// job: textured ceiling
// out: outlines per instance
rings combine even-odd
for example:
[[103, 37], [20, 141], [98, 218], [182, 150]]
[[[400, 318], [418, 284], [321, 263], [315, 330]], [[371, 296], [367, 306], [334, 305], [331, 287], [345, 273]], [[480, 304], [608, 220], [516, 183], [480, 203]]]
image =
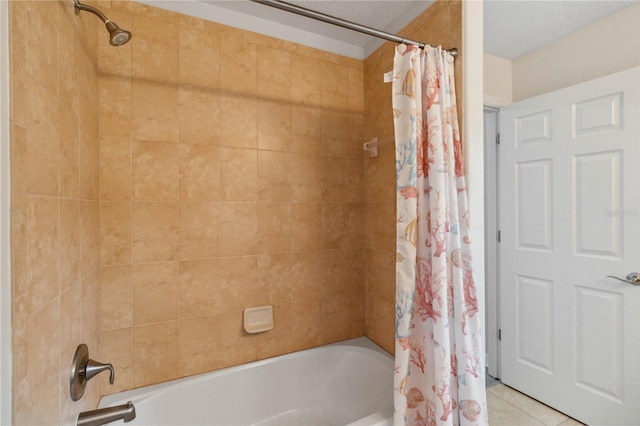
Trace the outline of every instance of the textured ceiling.
[[602, 0], [594, 1], [573, 0], [569, 1], [537, 1], [492, 0], [484, 2], [484, 52], [511, 60], [540, 47], [569, 33], [630, 6], [638, 1], [606, 1]]
[[[508, 59], [513, 59], [593, 22], [640, 1], [636, 0], [547, 0], [543, 1], [523, 0], [485, 0], [484, 5], [484, 52]], [[365, 58], [384, 42], [376, 38], [246, 0], [163, 0], [140, 0], [145, 3], [247, 30], [258, 32], [360, 59]], [[289, 0], [290, 3], [391, 33], [395, 33], [405, 26], [432, 4], [433, 0], [406, 1], [402, 0], [304, 0]], [[430, 40], [420, 40], [428, 44]]]

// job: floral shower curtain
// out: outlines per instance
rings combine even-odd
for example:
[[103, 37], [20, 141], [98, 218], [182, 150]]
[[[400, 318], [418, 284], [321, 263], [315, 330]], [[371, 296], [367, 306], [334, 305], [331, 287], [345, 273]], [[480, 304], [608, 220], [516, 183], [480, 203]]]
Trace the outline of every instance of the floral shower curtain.
[[457, 117], [454, 77], [453, 57], [443, 49], [428, 46], [423, 50], [413, 46], [399, 45], [395, 52], [393, 75], [393, 106], [396, 148], [397, 206], [396, 326], [394, 398], [395, 410], [394, 425], [469, 425], [488, 424], [484, 370], [484, 353], [476, 293], [471, 267], [471, 255], [468, 234], [468, 216], [460, 136]]

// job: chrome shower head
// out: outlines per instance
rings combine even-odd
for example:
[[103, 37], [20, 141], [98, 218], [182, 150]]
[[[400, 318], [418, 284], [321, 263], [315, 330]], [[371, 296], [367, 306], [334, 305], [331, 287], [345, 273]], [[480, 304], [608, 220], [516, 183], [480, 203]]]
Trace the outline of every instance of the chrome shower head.
[[121, 29], [118, 25], [111, 21], [107, 20], [105, 23], [110, 35], [110, 44], [114, 46], [119, 46], [124, 44], [128, 42], [131, 38], [131, 32]]
[[120, 46], [128, 42], [132, 36], [130, 32], [123, 30], [116, 24], [108, 19], [102, 12], [95, 8], [81, 3], [77, 0], [74, 0], [74, 6], [77, 15], [82, 10], [90, 12], [99, 17], [105, 24], [110, 36], [110, 44], [114, 46]]

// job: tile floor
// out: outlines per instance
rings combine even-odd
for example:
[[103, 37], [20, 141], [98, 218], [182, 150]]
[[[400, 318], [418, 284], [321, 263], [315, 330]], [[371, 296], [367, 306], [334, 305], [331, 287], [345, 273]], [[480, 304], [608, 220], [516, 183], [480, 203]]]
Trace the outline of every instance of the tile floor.
[[487, 388], [487, 396], [489, 412], [489, 421], [491, 426], [497, 426], [501, 425], [510, 426], [531, 426], [535, 425], [558, 426], [579, 426], [583, 424], [505, 385], [500, 383]]

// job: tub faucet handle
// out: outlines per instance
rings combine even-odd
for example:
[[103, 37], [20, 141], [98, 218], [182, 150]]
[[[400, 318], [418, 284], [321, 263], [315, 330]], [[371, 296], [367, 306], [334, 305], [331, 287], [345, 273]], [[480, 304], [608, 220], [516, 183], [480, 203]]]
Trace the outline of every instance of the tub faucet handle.
[[114, 380], [115, 376], [112, 364], [107, 364], [95, 361], [89, 358], [89, 353], [86, 344], [80, 344], [76, 350], [71, 364], [70, 379], [70, 396], [73, 401], [79, 400], [83, 395], [86, 387], [86, 383], [95, 376], [103, 371], [110, 370], [110, 383], [114, 385]]
[[[107, 364], [98, 362], [90, 358], [84, 368], [84, 372], [85, 380], [89, 380], [99, 373], [108, 369], [110, 372], [110, 378], [109, 380], [110, 384], [114, 384], [114, 378], [115, 374], [112, 364], [108, 363]], [[82, 367], [80, 372], [82, 375]]]

